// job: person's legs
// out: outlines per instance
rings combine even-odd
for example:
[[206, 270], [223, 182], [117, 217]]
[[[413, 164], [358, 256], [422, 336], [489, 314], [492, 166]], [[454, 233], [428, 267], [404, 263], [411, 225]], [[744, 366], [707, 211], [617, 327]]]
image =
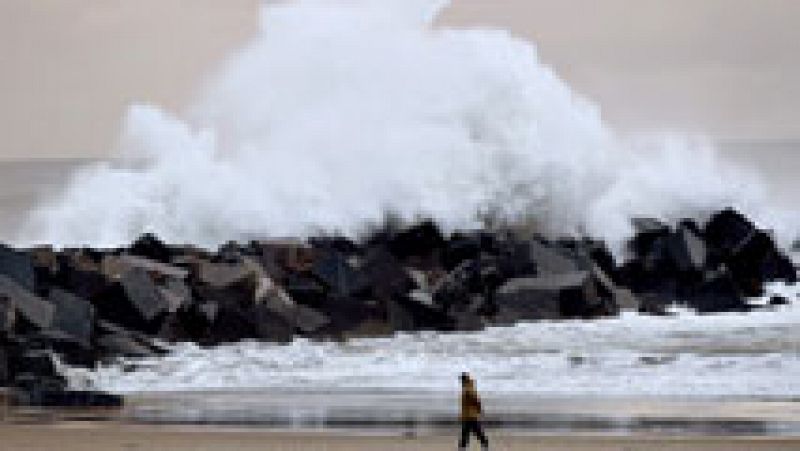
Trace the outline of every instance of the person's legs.
[[484, 449], [488, 449], [489, 443], [487, 438], [479, 421], [475, 421], [475, 433], [483, 448]]
[[459, 449], [464, 449], [468, 446], [469, 440], [469, 435], [471, 430], [470, 421], [462, 421], [461, 435], [459, 442]]

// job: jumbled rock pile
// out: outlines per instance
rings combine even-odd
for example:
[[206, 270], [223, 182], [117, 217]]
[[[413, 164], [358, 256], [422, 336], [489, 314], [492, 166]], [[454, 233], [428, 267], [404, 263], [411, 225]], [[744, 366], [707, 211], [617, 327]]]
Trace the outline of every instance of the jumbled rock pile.
[[214, 253], [190, 246], [171, 246], [148, 234], [126, 248], [108, 250], [35, 248], [22, 251], [0, 246], [0, 384], [20, 388], [29, 403], [72, 402], [101, 404], [113, 402], [107, 397], [65, 393], [66, 384], [53, 366], [54, 354], [72, 365], [87, 365], [121, 356], [150, 356], [165, 352], [159, 342], [193, 341], [206, 346], [249, 338], [283, 343], [297, 336], [325, 339], [386, 335], [398, 331], [431, 330], [477, 330], [492, 324], [511, 324], [521, 320], [592, 318], [616, 315], [622, 308], [662, 315], [669, 304], [682, 303], [701, 312], [744, 311], [751, 308], [746, 298], [760, 294], [766, 281], [796, 282], [796, 271], [791, 261], [778, 249], [770, 236], [734, 210], [723, 210], [702, 227], [689, 219], [672, 228], [654, 220], [636, 220], [637, 233], [630, 243], [630, 258], [619, 267], [603, 243], [587, 239], [548, 240], [506, 232], [470, 231], [444, 236], [432, 221], [399, 230], [385, 228], [361, 243], [338, 237], [322, 237], [301, 241], [253, 241], [246, 244], [228, 243]]

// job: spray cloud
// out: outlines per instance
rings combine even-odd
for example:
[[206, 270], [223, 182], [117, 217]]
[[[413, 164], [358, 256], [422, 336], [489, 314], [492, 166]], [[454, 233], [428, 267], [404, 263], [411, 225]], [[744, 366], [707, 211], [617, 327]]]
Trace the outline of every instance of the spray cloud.
[[367, 222], [379, 221], [387, 210], [409, 219], [421, 215], [433, 217], [446, 227], [473, 227], [481, 212], [492, 211], [506, 219], [532, 218], [546, 231], [561, 234], [583, 233], [617, 242], [630, 233], [629, 217], [646, 214], [668, 220], [733, 204], [758, 217], [760, 200], [747, 176], [717, 162], [707, 144], [676, 136], [635, 140], [620, 137], [605, 125], [596, 106], [574, 93], [550, 68], [539, 62], [535, 47], [500, 30], [435, 28], [431, 23], [446, 2], [438, 0], [300, 0], [263, 6], [262, 29], [249, 45], [230, 58], [183, 117], [174, 117], [151, 105], [132, 105], [126, 119], [119, 152], [113, 164], [101, 164], [79, 174], [61, 196], [33, 212], [20, 240], [68, 245], [85, 244], [104, 246], [127, 242], [144, 232], [155, 232], [168, 241], [211, 245], [254, 235], [293, 236], [324, 230], [355, 233]]

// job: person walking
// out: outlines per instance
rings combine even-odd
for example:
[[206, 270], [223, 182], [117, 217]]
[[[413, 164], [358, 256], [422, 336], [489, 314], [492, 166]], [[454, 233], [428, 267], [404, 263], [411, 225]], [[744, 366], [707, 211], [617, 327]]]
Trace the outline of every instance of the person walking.
[[476, 388], [475, 383], [468, 373], [464, 372], [460, 377], [462, 387], [461, 400], [461, 412], [460, 416], [462, 428], [459, 443], [459, 450], [466, 450], [469, 443], [470, 435], [474, 433], [480, 442], [483, 450], [486, 451], [489, 449], [489, 442], [485, 435], [481, 425], [480, 418], [482, 411], [481, 401]]

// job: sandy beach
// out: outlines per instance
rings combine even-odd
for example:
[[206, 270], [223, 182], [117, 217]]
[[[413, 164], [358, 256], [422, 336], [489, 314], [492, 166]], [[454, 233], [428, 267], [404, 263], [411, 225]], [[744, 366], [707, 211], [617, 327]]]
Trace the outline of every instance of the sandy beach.
[[[0, 425], [0, 450], [48, 450], [73, 451], [90, 449], [97, 450], [228, 450], [232, 451], [257, 450], [352, 450], [450, 450], [455, 448], [455, 433], [413, 437], [393, 435], [356, 435], [352, 434], [275, 432], [255, 429], [228, 429], [193, 427], [175, 427], [80, 423], [63, 423], [55, 425]], [[498, 450], [635, 450], [688, 450], [692, 449], [733, 451], [740, 450], [797, 450], [800, 446], [800, 438], [726, 437], [691, 437], [564, 435], [527, 436], [521, 435], [492, 434], [493, 449]]]

